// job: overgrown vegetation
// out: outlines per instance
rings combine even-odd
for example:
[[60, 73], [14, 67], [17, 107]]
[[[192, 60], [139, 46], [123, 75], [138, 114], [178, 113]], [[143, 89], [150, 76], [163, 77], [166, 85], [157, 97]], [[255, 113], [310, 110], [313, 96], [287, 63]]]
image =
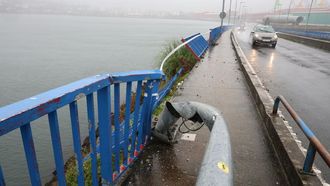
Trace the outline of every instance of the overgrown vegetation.
[[[178, 51], [175, 52], [172, 56], [168, 58], [164, 65], [163, 70], [167, 77], [167, 79], [171, 79], [182, 66], [184, 69], [184, 74], [188, 72], [193, 68], [197, 61], [192, 53], [185, 47], [181, 47]], [[159, 66], [161, 65], [160, 64], [167, 55], [179, 45], [181, 44], [181, 42], [176, 40], [172, 40], [174, 41], [169, 41], [164, 47], [160, 53], [159, 58]]]
[[[154, 116], [158, 116], [160, 114], [164, 107], [166, 101], [169, 101], [176, 91], [177, 87], [177, 83], [183, 81], [188, 75], [191, 70], [195, 65], [197, 61], [193, 54], [185, 47], [182, 47], [177, 51], [164, 63], [163, 70], [166, 76], [167, 81], [162, 81], [160, 85], [160, 89], [164, 87], [167, 83], [178, 71], [182, 66], [183, 70], [183, 73], [182, 71], [181, 75], [176, 81], [170, 92], [165, 97], [162, 102], [155, 110], [153, 114]], [[181, 42], [176, 40], [175, 40], [168, 42], [164, 47], [159, 56], [159, 65], [160, 67], [161, 63], [165, 57], [179, 45], [181, 44]]]
[[[168, 81], [174, 76], [181, 67], [183, 67], [183, 71], [180, 76], [175, 83], [171, 90], [160, 105], [154, 112], [153, 114], [157, 116], [163, 109], [165, 101], [170, 100], [177, 88], [176, 84], [184, 79], [188, 75], [190, 71], [195, 65], [197, 61], [191, 52], [187, 48], [183, 47], [176, 52], [166, 61], [164, 65], [163, 70], [166, 76], [166, 80], [161, 82], [160, 89], [165, 86]], [[71, 157], [66, 163], [65, 165], [67, 185], [73, 186], [77, 185], [77, 169], [75, 157]], [[167, 43], [162, 50], [159, 55], [159, 66], [165, 57], [181, 43], [180, 41], [174, 40]], [[83, 163], [84, 171], [85, 185], [92, 185], [91, 172], [91, 159], [89, 159]], [[85, 138], [82, 150], [83, 154], [85, 157], [90, 151], [89, 142], [89, 138]], [[125, 115], [125, 103], [120, 108], [120, 122], [124, 121]], [[135, 103], [135, 93], [132, 93], [132, 101], [130, 107], [131, 112], [133, 112]], [[97, 159], [98, 165], [98, 173], [100, 176], [100, 158], [98, 155]], [[57, 181], [52, 180], [48, 185], [52, 185]], [[113, 121], [114, 117], [112, 115], [111, 120]], [[122, 163], [122, 156], [120, 159]]]
[[[78, 185], [77, 178], [78, 174], [76, 169], [77, 169], [76, 165], [76, 161], [72, 161], [66, 171], [66, 177], [67, 185], [73, 186], [77, 186]], [[91, 160], [90, 158], [83, 163], [83, 164], [85, 183], [85, 185], [92, 185], [92, 176], [91, 171], [92, 169]], [[98, 168], [97, 170], [99, 176], [101, 174], [100, 169], [100, 159], [98, 155], [97, 160]]]

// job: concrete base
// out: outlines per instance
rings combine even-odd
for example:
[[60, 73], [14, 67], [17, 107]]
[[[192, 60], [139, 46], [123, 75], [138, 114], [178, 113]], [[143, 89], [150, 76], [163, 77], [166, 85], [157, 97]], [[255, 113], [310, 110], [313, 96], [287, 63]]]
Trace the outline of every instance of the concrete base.
[[284, 33], [278, 33], [278, 35], [281, 39], [282, 38], [293, 41], [304, 44], [310, 46], [318, 48], [325, 50], [330, 51], [330, 41], [321, 40], [317, 39], [311, 38], [295, 35]]

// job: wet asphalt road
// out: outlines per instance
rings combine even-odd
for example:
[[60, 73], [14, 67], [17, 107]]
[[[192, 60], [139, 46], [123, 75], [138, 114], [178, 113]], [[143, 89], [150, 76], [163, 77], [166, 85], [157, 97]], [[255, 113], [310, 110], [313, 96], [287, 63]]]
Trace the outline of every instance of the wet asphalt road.
[[[280, 94], [285, 97], [304, 121], [305, 121], [328, 150], [330, 150], [330, 53], [326, 51], [310, 47], [294, 42], [279, 38], [278, 43], [275, 49], [268, 47], [258, 47], [252, 48], [250, 39], [250, 29], [249, 28], [244, 31], [239, 31], [236, 33], [240, 44], [246, 56], [266, 87], [268, 88], [270, 93], [273, 98]], [[321, 162], [321, 156], [316, 157], [317, 167], [322, 170], [323, 175], [328, 183], [330, 182], [330, 170], [325, 163]], [[307, 147], [307, 140], [299, 130], [295, 128], [300, 140], [302, 140], [305, 148]], [[286, 112], [284, 114], [292, 126], [294, 124]]]

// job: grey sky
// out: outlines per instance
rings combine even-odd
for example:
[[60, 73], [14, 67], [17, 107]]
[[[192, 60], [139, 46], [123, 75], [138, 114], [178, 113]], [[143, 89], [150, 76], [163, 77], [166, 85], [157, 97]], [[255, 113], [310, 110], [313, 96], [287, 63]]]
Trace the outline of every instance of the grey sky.
[[[219, 13], [222, 7], [222, 0], [0, 0], [0, 6], [2, 1], [8, 1], [19, 2], [23, 4], [36, 3], [47, 4], [47, 2], [52, 2], [49, 6], [56, 5], [54, 4], [61, 6], [62, 3], [69, 5], [81, 5], [100, 9], [109, 10], [116, 10], [128, 12], [137, 11], [143, 12], [148, 11], [153, 11], [182, 12], [214, 12]], [[267, 12], [272, 12], [276, 0], [236, 0], [232, 0], [232, 10], [234, 10], [237, 1], [237, 12], [241, 1], [243, 1], [242, 6], [246, 9], [248, 13]], [[282, 8], [287, 9], [291, 0], [280, 0], [281, 5], [282, 3]], [[307, 6], [312, 0], [292, 0], [294, 3], [293, 7], [303, 1]], [[328, 8], [330, 4], [330, 0], [314, 0], [316, 6], [322, 1], [327, 3]], [[226, 13], [229, 9], [230, 0], [226, 0]]]
[[[108, 8], [115, 8], [129, 10], [138, 10], [145, 11], [143, 10], [166, 11], [178, 11], [191, 12], [189, 11], [196, 12], [219, 12], [221, 8], [222, 4], [222, 0], [92, 0], [94, 1], [88, 0], [64, 0], [67, 2], [71, 2], [87, 4], [92, 6]], [[271, 11], [275, 1], [275, 0], [244, 0], [250, 12]], [[226, 0], [226, 9], [229, 9], [230, 0]], [[232, 0], [232, 9], [234, 9], [236, 0]], [[243, 0], [237, 0], [238, 4]]]
[[[188, 11], [197, 12], [219, 12], [221, 8], [222, 4], [222, 0], [61, 0], [66, 2], [75, 3], [80, 3], [89, 5], [99, 7], [129, 10], [139, 10], [144, 11], [148, 10], [152, 11], [179, 11], [190, 12]], [[232, 0], [232, 9], [234, 9], [236, 1], [238, 2], [238, 8], [241, 1], [244, 1], [248, 12], [267, 12], [272, 11], [276, 0]], [[283, 8], [287, 8], [289, 6], [290, 0], [280, 0]], [[229, 7], [230, 0], [226, 0], [226, 8], [228, 11]], [[299, 4], [300, 0], [293, 0], [294, 4]], [[312, 0], [303, 0], [303, 1], [306, 4]], [[329, 4], [330, 0], [323, 0]], [[313, 1], [317, 4], [319, 0]]]

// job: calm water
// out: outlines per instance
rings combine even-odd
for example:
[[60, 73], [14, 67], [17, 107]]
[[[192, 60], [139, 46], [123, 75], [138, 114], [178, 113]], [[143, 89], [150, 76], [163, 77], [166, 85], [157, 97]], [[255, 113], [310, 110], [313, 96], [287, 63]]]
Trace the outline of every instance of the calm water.
[[[200, 32], [206, 32], [210, 28], [217, 26], [215, 22], [177, 20], [119, 18], [90, 17], [43, 15], [0, 15], [0, 107], [68, 83], [93, 75], [106, 72], [115, 72], [156, 68], [157, 56], [163, 45], [168, 41]], [[29, 184], [27, 168], [19, 131], [17, 130], [8, 135], [2, 136], [0, 142], [0, 161], [8, 185], [24, 185]], [[43, 180], [47, 182], [54, 168], [54, 163], [47, 118], [43, 118], [31, 124], [34, 137], [40, 171]], [[72, 155], [72, 145], [71, 128], [67, 108], [63, 108], [59, 112], [60, 127], [63, 147], [65, 159]], [[86, 134], [88, 124], [81, 122], [81, 133]], [[83, 121], [84, 116], [80, 116]]]

